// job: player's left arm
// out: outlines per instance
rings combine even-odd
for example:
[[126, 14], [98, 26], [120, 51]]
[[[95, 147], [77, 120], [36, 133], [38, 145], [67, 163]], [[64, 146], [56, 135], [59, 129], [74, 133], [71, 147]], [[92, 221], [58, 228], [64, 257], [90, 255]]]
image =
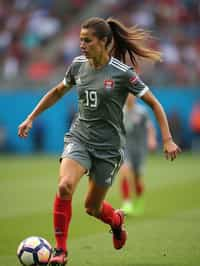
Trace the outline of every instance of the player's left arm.
[[29, 131], [32, 127], [33, 122], [37, 116], [38, 116], [47, 109], [53, 105], [61, 98], [62, 98], [65, 93], [71, 89], [72, 85], [70, 84], [65, 84], [62, 82], [61, 82], [58, 84], [45, 94], [33, 110], [21, 124], [19, 125], [18, 130], [18, 136], [23, 138], [28, 136]]
[[140, 98], [149, 105], [152, 109], [155, 115], [161, 130], [163, 145], [163, 149], [167, 159], [169, 159], [169, 158], [173, 161], [177, 156], [177, 154], [181, 152], [181, 149], [174, 143], [169, 127], [166, 115], [164, 110], [162, 106], [155, 96], [154, 96], [150, 90], [147, 90], [143, 96]]

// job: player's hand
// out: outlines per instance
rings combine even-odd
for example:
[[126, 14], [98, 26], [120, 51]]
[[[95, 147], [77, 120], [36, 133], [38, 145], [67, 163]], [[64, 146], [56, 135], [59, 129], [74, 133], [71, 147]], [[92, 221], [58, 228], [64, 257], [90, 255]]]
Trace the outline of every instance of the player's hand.
[[18, 130], [18, 136], [24, 138], [28, 136], [29, 131], [32, 127], [32, 120], [31, 120], [27, 118], [26, 120], [25, 120], [19, 125]]
[[163, 149], [165, 154], [166, 159], [171, 159], [169, 160], [173, 161], [181, 151], [180, 147], [177, 147], [179, 146], [175, 144], [171, 138], [170, 140], [169, 140], [165, 142], [164, 142], [163, 146], [164, 145]]

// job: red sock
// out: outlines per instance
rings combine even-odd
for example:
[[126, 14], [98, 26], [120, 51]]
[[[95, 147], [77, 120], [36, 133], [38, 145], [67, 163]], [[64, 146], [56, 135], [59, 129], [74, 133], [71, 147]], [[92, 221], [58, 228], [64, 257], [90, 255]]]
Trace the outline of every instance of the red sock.
[[121, 181], [121, 187], [120, 185], [122, 197], [123, 200], [127, 200], [130, 199], [130, 189], [129, 185], [130, 186], [127, 178], [125, 177], [123, 177]]
[[66, 244], [68, 234], [68, 230], [72, 214], [71, 199], [69, 200], [64, 200], [60, 198], [60, 197], [56, 195], [54, 203], [53, 218], [54, 216], [54, 231], [56, 242], [56, 248], [63, 249], [65, 252], [67, 249], [67, 242]]
[[101, 214], [100, 215], [99, 219], [105, 223], [111, 225], [113, 220], [113, 217], [115, 209], [108, 203], [104, 201], [102, 204]]
[[136, 196], [140, 196], [144, 191], [144, 186], [142, 182], [140, 181], [142, 180], [135, 180], [135, 186]]

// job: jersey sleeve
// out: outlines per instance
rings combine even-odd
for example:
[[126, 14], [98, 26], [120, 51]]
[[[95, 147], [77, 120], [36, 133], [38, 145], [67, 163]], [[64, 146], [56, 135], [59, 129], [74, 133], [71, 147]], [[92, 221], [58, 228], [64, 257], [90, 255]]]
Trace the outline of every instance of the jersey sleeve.
[[149, 89], [149, 87], [141, 81], [141, 80], [138, 75], [134, 70], [130, 68], [126, 72], [126, 83], [128, 91], [132, 93], [136, 96], [138, 97], [142, 97]]
[[63, 80], [64, 85], [70, 84], [71, 85], [75, 85], [75, 65], [73, 61], [72, 64], [68, 66], [68, 67]]

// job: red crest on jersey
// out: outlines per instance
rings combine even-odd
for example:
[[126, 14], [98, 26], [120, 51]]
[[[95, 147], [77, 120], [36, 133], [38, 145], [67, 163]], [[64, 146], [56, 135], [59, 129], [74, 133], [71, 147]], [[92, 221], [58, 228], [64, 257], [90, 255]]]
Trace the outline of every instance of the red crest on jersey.
[[138, 77], [136, 76], [134, 76], [129, 79], [129, 80], [131, 84], [134, 84], [138, 79]]
[[111, 80], [104, 80], [104, 87], [106, 90], [110, 90], [114, 88], [114, 80], [110, 79]]

